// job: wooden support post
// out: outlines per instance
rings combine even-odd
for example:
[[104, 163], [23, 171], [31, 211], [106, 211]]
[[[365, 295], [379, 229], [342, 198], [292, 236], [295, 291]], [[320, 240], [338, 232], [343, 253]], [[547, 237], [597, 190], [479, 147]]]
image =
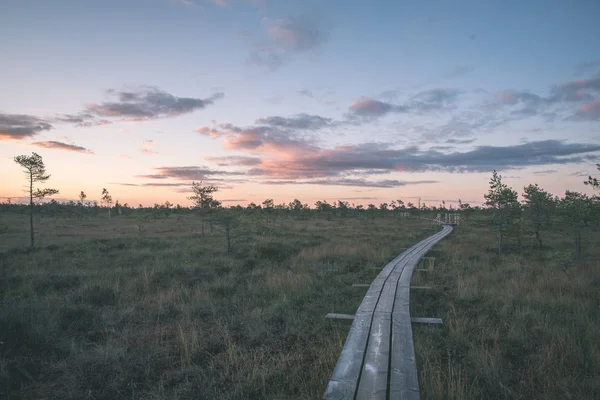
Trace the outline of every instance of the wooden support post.
[[441, 325], [443, 323], [441, 318], [430, 318], [416, 317], [412, 317], [410, 321], [414, 323], [427, 324], [437, 324]]
[[427, 268], [430, 272], [433, 271], [435, 261], [435, 257], [422, 257], [423, 260], [427, 260], [428, 266], [427, 264]]
[[351, 320], [355, 319], [353, 314], [346, 314], [332, 313], [328, 313], [325, 318], [332, 319]]

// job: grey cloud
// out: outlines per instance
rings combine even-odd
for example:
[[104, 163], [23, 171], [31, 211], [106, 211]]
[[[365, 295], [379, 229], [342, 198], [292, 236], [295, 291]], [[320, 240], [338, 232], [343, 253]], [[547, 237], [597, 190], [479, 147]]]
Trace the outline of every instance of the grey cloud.
[[215, 162], [219, 166], [255, 166], [261, 163], [261, 159], [257, 157], [243, 156], [224, 156], [220, 157], [205, 157], [205, 160]]
[[93, 152], [88, 149], [84, 147], [65, 143], [57, 141], [44, 141], [42, 142], [35, 142], [31, 143], [32, 145], [45, 148], [63, 150], [82, 153], [93, 154]]
[[298, 93], [299, 94], [303, 96], [310, 97], [308, 98], [313, 98], [314, 96], [314, 95], [311, 90], [307, 90], [303, 89], [305, 90], [299, 90]]
[[[550, 95], [542, 96], [526, 91], [505, 90], [495, 93], [491, 101], [482, 106], [490, 112], [508, 110], [513, 117], [522, 118], [536, 115], [544, 117], [550, 123], [560, 117], [570, 120], [595, 120], [600, 119], [600, 71], [591, 77], [579, 79], [555, 85], [550, 88]], [[510, 122], [510, 117], [505, 120]]]
[[555, 169], [551, 169], [547, 170], [537, 171], [533, 172], [533, 174], [540, 175], [544, 175], [553, 174], [559, 171]]
[[[433, 89], [420, 92], [413, 96], [409, 101], [404, 104], [395, 104], [366, 97], [360, 99], [349, 106], [349, 110], [352, 115], [368, 119], [381, 117], [390, 113], [425, 112], [447, 109], [454, 105], [458, 98], [460, 91], [456, 89]], [[380, 97], [389, 99], [393, 98], [397, 95], [397, 91], [389, 91], [381, 93]]]
[[333, 119], [323, 117], [316, 115], [311, 115], [302, 113], [291, 117], [286, 117], [274, 116], [265, 118], [261, 118], [256, 121], [256, 124], [265, 125], [289, 129], [308, 130], [316, 130], [334, 125]]
[[521, 115], [525, 116], [530, 115], [535, 115], [539, 113], [543, 107], [549, 104], [549, 100], [532, 93], [524, 91], [519, 91], [507, 90], [495, 93], [494, 100], [497, 105], [511, 108], [511, 113], [515, 115]]
[[44, 131], [53, 130], [53, 126], [48, 122], [34, 116], [21, 114], [0, 114], [0, 139], [23, 139], [34, 136]]
[[114, 182], [110, 184], [112, 184], [124, 186], [143, 187], [177, 187], [190, 186], [190, 184], [188, 183], [161, 183], [157, 182], [143, 183], [138, 184], [130, 183], [126, 183]]
[[595, 144], [575, 143], [571, 144], [555, 140], [547, 140], [502, 147], [494, 146], [478, 146], [472, 151], [444, 153], [434, 150], [421, 150], [415, 146], [395, 150], [386, 144], [367, 144], [308, 153], [291, 160], [286, 160], [249, 170], [247, 174], [293, 179], [334, 177], [344, 174], [367, 170], [378, 170], [408, 172], [418, 172], [431, 171], [460, 173], [465, 172], [488, 172], [494, 170], [518, 169], [529, 166], [572, 164], [591, 161], [598, 156], [591, 154], [600, 151], [600, 145]]
[[353, 115], [366, 118], [375, 118], [380, 117], [392, 112], [407, 112], [408, 108], [407, 107], [368, 98], [362, 98], [348, 106]]
[[60, 114], [56, 115], [54, 119], [58, 122], [71, 123], [78, 127], [87, 127], [107, 125], [112, 123], [111, 121], [103, 119], [98, 119], [89, 112], [84, 111], [77, 114]]
[[463, 139], [465, 140], [457, 139], [451, 139], [453, 138], [445, 140], [445, 143], [452, 144], [468, 144], [472, 143], [478, 139]]
[[223, 98], [223, 93], [217, 93], [205, 99], [195, 98], [177, 97], [155, 87], [145, 86], [132, 91], [119, 91], [111, 90], [107, 91], [108, 95], [116, 97], [118, 101], [87, 105], [87, 113], [102, 117], [112, 117], [137, 120], [142, 120], [171, 117], [192, 112], [196, 110], [203, 109], [210, 105], [213, 105], [216, 100]]
[[243, 173], [218, 170], [214, 170], [207, 167], [191, 166], [185, 166], [181, 167], [164, 167], [154, 168], [155, 174], [137, 175], [138, 178], [163, 179], [190, 180], [209, 180], [214, 179], [215, 176], [226, 176], [243, 175]]
[[439, 183], [439, 181], [424, 180], [422, 181], [408, 181], [390, 180], [370, 181], [363, 179], [358, 179], [343, 178], [339, 179], [324, 179], [300, 181], [292, 180], [283, 180], [265, 181], [260, 183], [274, 185], [300, 184], [317, 185], [347, 186], [379, 188], [391, 188], [409, 185], [424, 184], [432, 184]]
[[562, 84], [557, 85], [552, 88], [552, 93], [550, 99], [551, 102], [562, 101], [568, 102], [591, 101], [600, 93], [600, 71], [593, 76], [594, 77], [576, 80]]
[[422, 91], [413, 97], [409, 107], [411, 110], [423, 111], [440, 110], [448, 107], [455, 103], [460, 92], [458, 89], [434, 89], [432, 90]]
[[570, 175], [570, 176], [583, 177], [587, 178], [590, 175], [588, 171], [582, 170], [578, 171], [577, 171], [571, 174]]

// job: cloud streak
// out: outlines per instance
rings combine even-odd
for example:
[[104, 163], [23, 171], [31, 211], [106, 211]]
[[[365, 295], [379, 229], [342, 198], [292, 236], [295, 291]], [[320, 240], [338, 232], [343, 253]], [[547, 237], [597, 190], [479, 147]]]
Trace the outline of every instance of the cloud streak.
[[52, 130], [53, 126], [49, 122], [31, 115], [17, 114], [0, 114], [0, 140], [5, 139], [11, 139], [20, 140], [32, 137], [42, 132]]
[[92, 103], [87, 105], [85, 113], [91, 114], [98, 117], [109, 118], [116, 118], [124, 120], [142, 121], [163, 118], [173, 117], [203, 109], [213, 104], [218, 100], [224, 97], [223, 93], [216, 93], [209, 97], [204, 99], [200, 98], [180, 97], [175, 96], [152, 86], [144, 86], [131, 90], [126, 90], [117, 91], [111, 89], [107, 91], [108, 95], [114, 98], [115, 100], [101, 103]]
[[298, 184], [313, 185], [344, 186], [378, 188], [392, 188], [410, 185], [431, 184], [439, 183], [439, 181], [431, 180], [411, 181], [389, 180], [370, 181], [365, 179], [360, 179], [342, 178], [340, 179], [330, 179], [308, 180], [299, 181], [295, 180], [283, 180], [263, 181], [262, 184], [277, 185], [294, 185]]
[[234, 172], [219, 170], [213, 170], [208, 167], [196, 166], [184, 166], [180, 167], [164, 167], [154, 168], [155, 174], [137, 175], [136, 178], [161, 179], [165, 179], [186, 180], [190, 181], [194, 180], [198, 181], [209, 180], [213, 180], [217, 177], [222, 176], [238, 176], [244, 174], [240, 172]]
[[493, 170], [503, 170], [518, 169], [530, 166], [571, 164], [595, 160], [600, 149], [600, 145], [595, 144], [575, 143], [553, 140], [546, 140], [510, 146], [479, 146], [469, 151], [442, 152], [434, 149], [423, 150], [415, 146], [397, 149], [388, 144], [379, 144], [369, 143], [353, 146], [343, 146], [331, 149], [320, 149], [305, 153], [299, 152], [287, 154], [287, 157], [265, 158], [255, 167], [247, 171], [249, 175], [270, 177], [277, 179], [301, 179], [336, 178], [351, 174], [360, 174], [369, 175], [382, 172], [448, 172], [453, 173], [476, 172], [489, 172]]
[[36, 142], [30, 143], [34, 146], [50, 149], [64, 150], [67, 151], [83, 153], [90, 154], [94, 154], [92, 151], [84, 147], [65, 143], [57, 141], [45, 141], [41, 142]]

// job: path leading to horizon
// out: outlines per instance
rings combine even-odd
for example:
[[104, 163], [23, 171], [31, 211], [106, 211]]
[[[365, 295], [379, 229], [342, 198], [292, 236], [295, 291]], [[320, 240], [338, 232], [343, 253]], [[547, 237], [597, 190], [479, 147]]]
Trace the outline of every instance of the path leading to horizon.
[[452, 231], [452, 226], [446, 224], [441, 231], [425, 239], [406, 250], [385, 266], [370, 286], [356, 313], [347, 338], [323, 398], [329, 400], [354, 399], [420, 399], [409, 306], [410, 282], [414, 268], [422, 257], [438, 242]]

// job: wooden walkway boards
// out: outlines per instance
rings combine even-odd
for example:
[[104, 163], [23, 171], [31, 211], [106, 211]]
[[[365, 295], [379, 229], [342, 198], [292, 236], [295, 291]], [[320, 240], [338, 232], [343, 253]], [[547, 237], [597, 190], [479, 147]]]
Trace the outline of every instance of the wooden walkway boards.
[[430, 248], [452, 231], [451, 225], [445, 225], [442, 230], [408, 249], [386, 265], [370, 286], [356, 313], [347, 338], [323, 398], [328, 400], [397, 399], [420, 399], [409, 306], [410, 281], [414, 267]]

